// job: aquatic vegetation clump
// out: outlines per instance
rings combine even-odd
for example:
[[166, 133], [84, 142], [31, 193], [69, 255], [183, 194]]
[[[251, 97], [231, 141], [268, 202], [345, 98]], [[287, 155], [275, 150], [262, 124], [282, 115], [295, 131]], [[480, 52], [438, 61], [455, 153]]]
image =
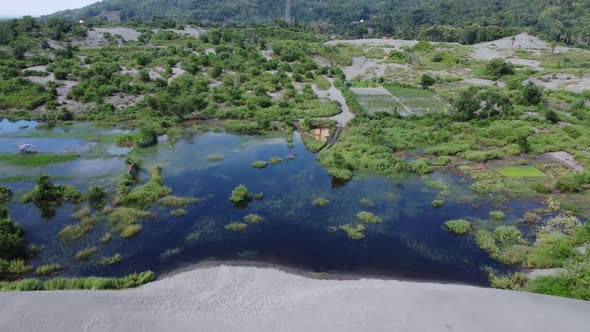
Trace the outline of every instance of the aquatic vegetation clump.
[[328, 199], [322, 198], [317, 198], [311, 203], [315, 206], [322, 207], [326, 206], [330, 204], [330, 201]]
[[365, 226], [361, 224], [355, 225], [349, 224], [345, 224], [347, 225], [342, 225], [338, 227], [338, 229], [346, 233], [350, 239], [355, 240], [360, 240], [364, 238], [365, 236], [364, 232], [365, 230]]
[[267, 166], [267, 162], [265, 161], [256, 161], [251, 164], [252, 167], [261, 169], [266, 167]]
[[171, 211], [170, 214], [172, 216], [178, 217], [186, 215], [186, 210], [185, 210], [181, 208], [178, 208]]
[[112, 234], [110, 232], [106, 232], [100, 239], [100, 241], [102, 244], [106, 244], [109, 243], [112, 239]]
[[269, 160], [269, 163], [274, 165], [279, 164], [283, 162], [283, 159], [279, 157], [274, 157]]
[[458, 235], [466, 234], [472, 231], [473, 229], [473, 225], [468, 221], [463, 219], [460, 219], [456, 220], [451, 220], [444, 223], [445, 227], [450, 233]]
[[123, 207], [118, 207], [113, 209], [108, 213], [107, 218], [110, 223], [114, 225], [115, 232], [120, 232], [126, 225], [136, 224], [143, 219], [150, 217], [152, 213], [138, 209]]
[[87, 194], [87, 200], [91, 207], [98, 209], [104, 207], [107, 196], [108, 196], [106, 192], [103, 187], [97, 186], [91, 186]]
[[62, 266], [60, 264], [54, 263], [56, 264], [43, 265], [38, 267], [35, 271], [35, 273], [39, 276], [48, 276], [56, 273], [62, 270]]
[[81, 250], [76, 253], [75, 256], [78, 260], [82, 261], [86, 261], [89, 260], [90, 257], [98, 252], [98, 248], [96, 246], [92, 246]]
[[435, 208], [439, 208], [443, 206], [444, 205], [444, 201], [439, 199], [432, 201], [432, 206]]
[[138, 186], [133, 189], [127, 194], [122, 197], [121, 200], [125, 205], [138, 207], [141, 208], [147, 208], [160, 199], [172, 193], [172, 190], [164, 185], [164, 181], [161, 175], [162, 167], [155, 167], [150, 173], [150, 178], [145, 184]]
[[576, 216], [563, 214], [550, 219], [542, 226], [541, 231], [545, 233], [559, 232], [566, 235], [570, 235], [574, 233], [574, 232], [581, 224], [580, 220]]
[[356, 214], [356, 216], [358, 221], [369, 224], [376, 224], [381, 223], [383, 222], [382, 218], [379, 217], [370, 212], [364, 211], [362, 211]]
[[229, 200], [236, 204], [243, 204], [248, 202], [252, 200], [253, 196], [248, 190], [246, 186], [242, 184], [241, 184], [235, 188], [232, 192]]
[[363, 198], [360, 200], [360, 204], [370, 207], [374, 207], [375, 205], [375, 203], [371, 200], [367, 198]]
[[5, 259], [9, 260], [19, 258], [23, 258], [26, 256], [25, 237], [25, 230], [19, 225], [14, 223], [8, 216], [7, 210], [4, 207], [0, 206], [0, 259]]
[[210, 154], [207, 158], [207, 160], [212, 161], [220, 161], [224, 159], [225, 158], [224, 155], [217, 153], [213, 153], [215, 154]]
[[168, 196], [163, 197], [158, 201], [161, 205], [173, 208], [181, 208], [191, 204], [195, 204], [201, 201], [197, 198], [189, 197], [179, 197], [170, 195]]
[[170, 249], [168, 249], [166, 250], [160, 254], [160, 258], [161, 260], [165, 260], [170, 258], [181, 253], [183, 250], [182, 248], [178, 247]]
[[198, 241], [201, 237], [201, 232], [197, 231], [194, 231], [190, 233], [185, 237], [186, 242], [193, 243]]
[[122, 260], [122, 256], [118, 253], [117, 253], [114, 255], [109, 257], [105, 257], [101, 258], [98, 262], [99, 265], [106, 266], [114, 265], [120, 263]]
[[66, 202], [71, 202], [76, 204], [81, 202], [83, 198], [83, 195], [73, 187], [68, 185], [54, 185], [50, 180], [49, 175], [41, 174], [37, 180], [37, 184], [32, 191], [25, 194], [22, 200], [26, 203], [33, 202], [41, 211], [43, 217], [47, 218], [54, 217], [56, 209]]
[[250, 224], [258, 224], [265, 220], [264, 219], [262, 216], [256, 214], [249, 214], [244, 217], [244, 221]]
[[123, 229], [120, 234], [122, 238], [128, 239], [137, 236], [141, 231], [143, 227], [141, 225], [137, 224], [130, 224]]
[[240, 232], [244, 231], [247, 227], [248, 225], [245, 223], [237, 222], [235, 223], [231, 223], [225, 226], [224, 227], [225, 230], [235, 232]]
[[492, 219], [497, 221], [501, 221], [505, 219], [505, 214], [501, 211], [491, 211], [489, 214]]
[[76, 225], [68, 225], [63, 228], [58, 234], [61, 239], [65, 241], [76, 241], [80, 239], [87, 233], [87, 229], [85, 229], [82, 225], [78, 224], [74, 224]]
[[11, 282], [0, 282], [0, 291], [45, 291], [68, 290], [112, 290], [132, 288], [140, 286], [155, 280], [155, 274], [151, 270], [137, 274], [132, 274], [124, 277], [118, 278], [86, 277], [80, 278], [56, 278], [43, 281], [35, 279], [28, 279]]

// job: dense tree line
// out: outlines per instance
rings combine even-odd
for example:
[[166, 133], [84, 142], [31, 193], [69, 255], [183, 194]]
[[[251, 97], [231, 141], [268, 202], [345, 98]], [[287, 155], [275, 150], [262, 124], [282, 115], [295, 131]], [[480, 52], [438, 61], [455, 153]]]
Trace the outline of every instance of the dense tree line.
[[[454, 41], [468, 44], [500, 38], [513, 34], [515, 30], [527, 29], [542, 35], [551, 40], [584, 47], [590, 46], [590, 0], [498, 0], [494, 1], [478, 0], [294, 0], [292, 11], [294, 18], [320, 28], [330, 27], [337, 32], [354, 36], [365, 36], [370, 28], [378, 35], [395, 35], [399, 37], [426, 37], [434, 41]], [[168, 20], [197, 22], [201, 24], [271, 22], [283, 17], [285, 2], [274, 0], [108, 0], [81, 9], [62, 12], [56, 16], [74, 19], [89, 19], [111, 13], [123, 20], [136, 22], [153, 21], [165, 25], [174, 25]]]

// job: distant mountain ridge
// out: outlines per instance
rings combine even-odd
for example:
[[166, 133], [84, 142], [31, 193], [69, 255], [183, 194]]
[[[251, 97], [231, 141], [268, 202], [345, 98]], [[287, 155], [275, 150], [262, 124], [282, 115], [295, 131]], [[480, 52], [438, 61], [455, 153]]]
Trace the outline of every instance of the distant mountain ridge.
[[[364, 34], [369, 26], [378, 34], [395, 34], [399, 36], [424, 36], [432, 40], [462, 41], [467, 43], [504, 37], [513, 33], [515, 29], [528, 30], [542, 35], [547, 39], [585, 47], [590, 46], [590, 0], [378, 0], [292, 0], [292, 18], [307, 22], [325, 22], [350, 35]], [[73, 19], [88, 19], [102, 17], [110, 21], [151, 20], [155, 17], [176, 21], [190, 21], [205, 24], [271, 22], [284, 17], [286, 0], [106, 0], [80, 9], [59, 12], [51, 16]]]

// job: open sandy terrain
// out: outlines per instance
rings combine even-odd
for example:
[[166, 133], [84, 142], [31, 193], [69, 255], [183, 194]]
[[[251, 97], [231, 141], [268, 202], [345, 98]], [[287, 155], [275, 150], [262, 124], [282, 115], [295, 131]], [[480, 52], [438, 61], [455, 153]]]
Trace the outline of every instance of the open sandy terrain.
[[402, 47], [413, 47], [419, 42], [415, 40], [409, 40], [387, 39], [357, 39], [355, 40], [332, 40], [325, 43], [325, 44], [330, 45], [346, 44], [355, 45], [374, 47], [386, 47], [398, 49]]
[[13, 293], [0, 294], [0, 330], [5, 332], [20, 331], [76, 331], [122, 331], [126, 332], [167, 331], [359, 331], [451, 331], [480, 332], [517, 331], [552, 332], [557, 331], [578, 332], [587, 331], [590, 321], [590, 302], [467, 286], [370, 279], [346, 280], [322, 280], [308, 278], [273, 269], [241, 266], [217, 266], [202, 268], [177, 274], [134, 290], [90, 292], [86, 291]]

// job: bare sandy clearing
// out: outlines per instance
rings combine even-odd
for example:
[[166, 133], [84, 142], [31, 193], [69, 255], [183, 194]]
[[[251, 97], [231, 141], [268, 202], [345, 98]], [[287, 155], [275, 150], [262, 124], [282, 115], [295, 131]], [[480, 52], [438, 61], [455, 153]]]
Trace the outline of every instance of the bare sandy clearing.
[[311, 85], [314, 92], [318, 97], [335, 101], [340, 104], [341, 111], [342, 112], [329, 118], [337, 121], [339, 126], [344, 127], [354, 118], [354, 114], [351, 112], [341, 91], [334, 86], [334, 78], [327, 78], [330, 82], [330, 88], [327, 90], [319, 90], [315, 84]]
[[534, 77], [527, 80], [536, 84], [544, 87], [548, 89], [554, 90], [561, 89], [577, 93], [579, 93], [585, 90], [590, 90], [590, 75], [584, 75], [581, 77], [576, 75], [564, 73], [560, 73], [556, 74], [550, 74], [544, 75], [540, 77]]
[[[71, 43], [74, 45], [81, 45], [91, 47], [96, 47], [108, 45], [110, 43], [104, 35], [106, 33], [110, 34], [117, 39], [117, 41], [120, 45], [127, 41], [137, 41], [141, 33], [136, 30], [124, 27], [114, 27], [110, 28], [96, 28], [87, 32], [87, 36], [84, 38], [76, 40]], [[119, 35], [122, 39], [118, 38]]]
[[461, 81], [462, 83], [470, 85], [481, 86], [492, 86], [496, 85], [499, 87], [503, 87], [507, 84], [501, 81], [494, 81], [485, 79], [471, 78], [466, 78]]
[[412, 47], [419, 43], [415, 40], [409, 40], [387, 39], [358, 39], [354, 40], [330, 40], [324, 44], [334, 46], [340, 44], [345, 44], [361, 46], [378, 47], [388, 47], [398, 49], [402, 47]]
[[461, 331], [467, 332], [506, 331], [541, 332], [558, 330], [572, 332], [586, 331], [590, 321], [590, 302], [467, 286], [369, 279], [347, 280], [318, 280], [267, 268], [227, 266], [217, 266], [183, 272], [136, 289], [123, 291], [78, 291], [11, 293], [0, 294], [0, 330], [8, 332], [41, 331], [123, 331], [127, 332], [162, 331], [295, 331]]
[[153, 29], [153, 32], [156, 33], [160, 31], [166, 31], [175, 33], [183, 35], [187, 35], [196, 38], [208, 31], [207, 30], [200, 27], [190, 26], [192, 25], [187, 25], [186, 27], [185, 25], [183, 30], [179, 29]]
[[584, 168], [581, 164], [577, 162], [574, 156], [567, 152], [563, 151], [553, 152], [543, 154], [539, 157], [549, 159], [563, 164], [569, 167], [578, 172], [583, 172]]

